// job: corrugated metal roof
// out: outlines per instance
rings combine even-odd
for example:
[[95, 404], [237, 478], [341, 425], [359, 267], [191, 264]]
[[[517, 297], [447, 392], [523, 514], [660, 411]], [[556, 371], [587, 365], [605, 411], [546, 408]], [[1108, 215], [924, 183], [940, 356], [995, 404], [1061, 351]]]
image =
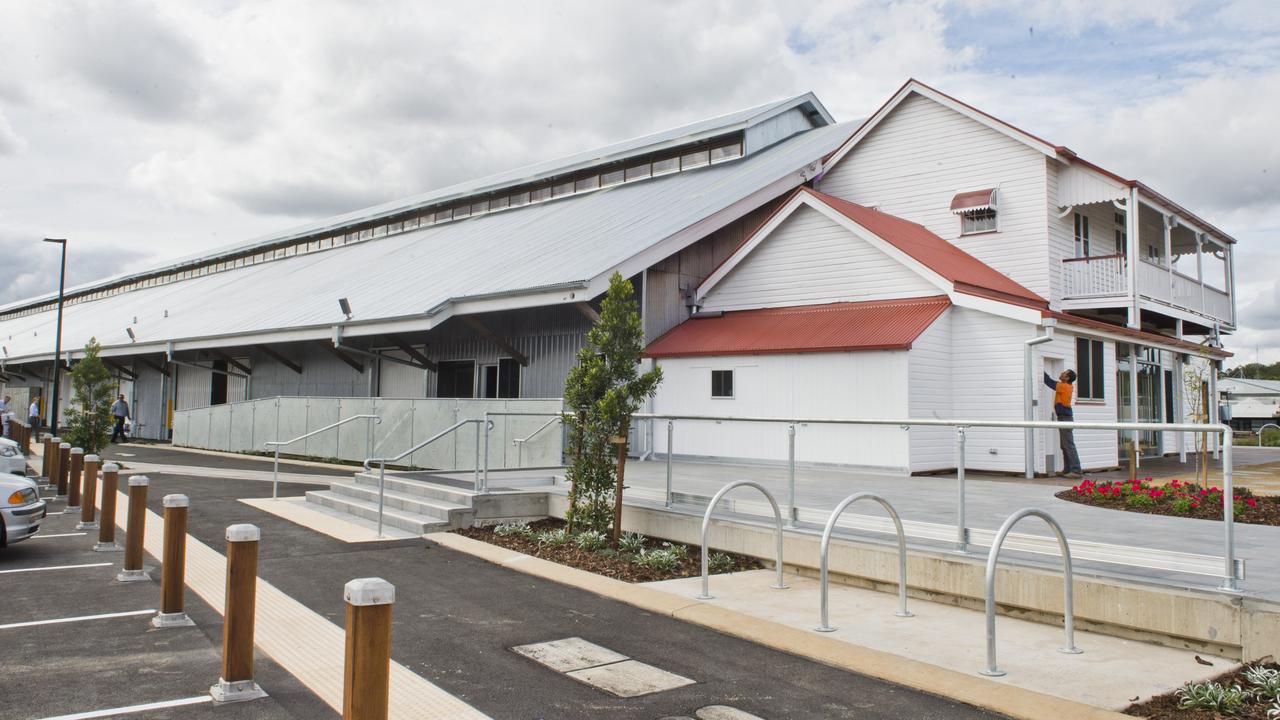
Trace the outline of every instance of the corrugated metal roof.
[[656, 340], [645, 349], [648, 357], [679, 357], [907, 349], [951, 303], [945, 296], [899, 300], [852, 302], [728, 312], [718, 317], [699, 318], [694, 316]]
[[[174, 270], [201, 261], [324, 232], [335, 231], [353, 224], [401, 214], [408, 211], [577, 171], [589, 167], [710, 138], [743, 129], [779, 113], [798, 107], [812, 107], [814, 120], [820, 125], [834, 125], [832, 117], [814, 94], [810, 92], [793, 97], [764, 104], [568, 156], [529, 165], [305, 224], [245, 241], [184, 257], [142, 271], [122, 274], [75, 286], [66, 290], [68, 294], [111, 285], [125, 279]], [[55, 293], [0, 306], [0, 311], [57, 298]]]
[[[357, 321], [418, 316], [450, 300], [498, 294], [519, 293], [591, 280], [665, 239], [782, 179], [804, 180], [798, 172], [839, 145], [853, 128], [847, 124], [816, 128], [739, 160], [395, 235], [70, 305], [65, 310], [63, 348], [79, 349], [94, 335], [105, 347], [129, 345], [125, 327], [133, 327], [140, 343], [187, 339], [332, 325], [343, 321], [336, 299], [348, 297]], [[53, 342], [53, 311], [0, 321], [0, 343], [8, 348], [8, 358], [51, 355]]]
[[918, 224], [804, 187], [801, 192], [807, 192], [956, 285], [956, 291], [984, 295], [992, 294], [1002, 299], [1020, 301], [1038, 307], [1046, 307], [1048, 301]]
[[1221, 392], [1228, 392], [1240, 396], [1252, 395], [1261, 396], [1280, 396], [1280, 380], [1270, 380], [1239, 378], [1223, 378], [1218, 379], [1218, 387]]

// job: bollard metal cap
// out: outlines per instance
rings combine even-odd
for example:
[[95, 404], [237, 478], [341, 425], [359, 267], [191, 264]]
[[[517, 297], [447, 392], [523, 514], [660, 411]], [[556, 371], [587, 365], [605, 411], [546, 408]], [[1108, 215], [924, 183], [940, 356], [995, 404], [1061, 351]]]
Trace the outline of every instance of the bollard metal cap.
[[144, 475], [134, 475], [129, 478], [127, 483], [129, 487], [136, 487], [138, 486], [145, 487], [149, 485], [149, 478]]
[[355, 606], [370, 606], [395, 604], [395, 586], [381, 578], [360, 578], [349, 581], [344, 587], [344, 601]]
[[120, 470], [119, 465], [113, 462], [108, 462], [102, 466], [101, 470], [105, 473], [116, 473]]
[[225, 535], [228, 542], [255, 542], [260, 540], [260, 531], [257, 526], [250, 524], [238, 524], [227, 527]]
[[181, 494], [170, 494], [163, 497], [162, 501], [163, 507], [170, 508], [182, 508], [189, 507], [190, 503], [188, 496]]
[[96, 463], [100, 462], [101, 458], [95, 454], [89, 454], [84, 457], [84, 461], [87, 463], [91, 462]]
[[69, 443], [65, 442], [60, 442], [59, 447], [59, 449], [66, 450], [70, 451], [69, 450], [71, 449], [71, 445]]
[[84, 448], [74, 447], [70, 451], [71, 454], [77, 454], [84, 455]]
[[55, 436], [49, 438], [50, 442], [57, 444], [61, 443], [62, 441], [63, 440], [59, 437]]

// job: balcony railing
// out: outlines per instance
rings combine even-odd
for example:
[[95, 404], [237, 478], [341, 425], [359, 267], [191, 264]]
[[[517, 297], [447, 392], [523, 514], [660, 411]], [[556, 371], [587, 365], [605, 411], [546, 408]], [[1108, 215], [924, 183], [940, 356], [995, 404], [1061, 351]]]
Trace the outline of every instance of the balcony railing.
[[[1232, 322], [1232, 302], [1229, 294], [1207, 285], [1201, 285], [1200, 281], [1146, 260], [1140, 260], [1137, 269], [1137, 283], [1140, 296], [1160, 303], [1229, 323]], [[1064, 259], [1063, 264], [1064, 300], [1072, 301], [1129, 296], [1128, 285], [1127, 261], [1124, 255], [1115, 255]]]

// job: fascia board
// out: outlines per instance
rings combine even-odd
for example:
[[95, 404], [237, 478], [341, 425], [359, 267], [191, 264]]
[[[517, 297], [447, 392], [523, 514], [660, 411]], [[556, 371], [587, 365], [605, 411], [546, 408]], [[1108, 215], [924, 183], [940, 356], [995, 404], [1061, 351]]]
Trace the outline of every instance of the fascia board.
[[959, 292], [950, 292], [949, 297], [954, 306], [971, 309], [997, 316], [1038, 325], [1043, 319], [1041, 310], [1006, 303]]

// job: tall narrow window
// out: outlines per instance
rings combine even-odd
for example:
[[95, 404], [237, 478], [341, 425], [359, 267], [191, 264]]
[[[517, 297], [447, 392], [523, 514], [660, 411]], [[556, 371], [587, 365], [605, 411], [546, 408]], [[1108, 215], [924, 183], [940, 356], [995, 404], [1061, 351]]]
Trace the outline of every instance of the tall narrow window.
[[1090, 257], [1089, 218], [1079, 213], [1074, 213], [1074, 220], [1075, 224], [1074, 229], [1075, 256], [1079, 258]]
[[1077, 338], [1076, 359], [1077, 384], [1076, 389], [1076, 398], [1084, 400], [1103, 400], [1105, 383], [1104, 378], [1104, 341], [1084, 338]]
[[1127, 223], [1126, 214], [1119, 212], [1114, 213], [1115, 235], [1115, 241], [1116, 253], [1122, 255], [1127, 254]]
[[711, 398], [734, 398], [734, 370], [711, 370]]

